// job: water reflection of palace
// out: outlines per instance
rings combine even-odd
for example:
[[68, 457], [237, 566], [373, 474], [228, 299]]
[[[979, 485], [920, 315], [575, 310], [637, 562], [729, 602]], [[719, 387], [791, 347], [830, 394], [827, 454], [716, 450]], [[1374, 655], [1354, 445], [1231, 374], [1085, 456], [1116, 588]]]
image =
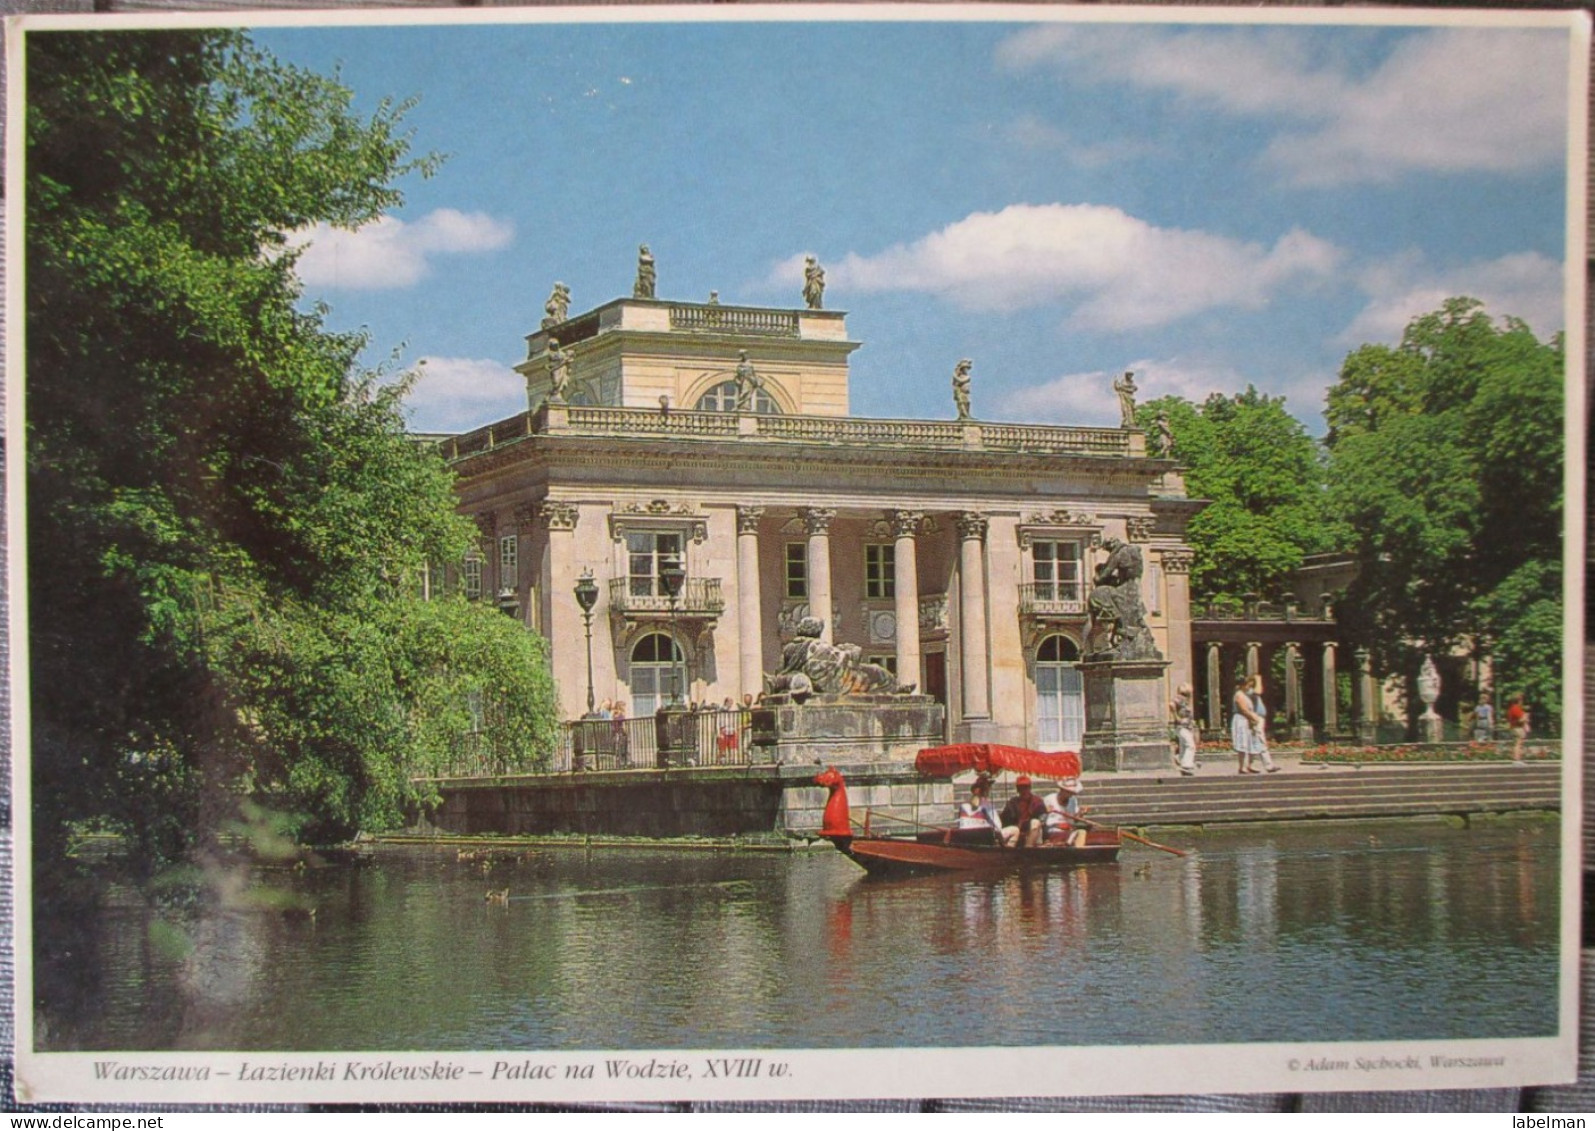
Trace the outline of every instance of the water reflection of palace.
[[[154, 908], [110, 901], [73, 944], [73, 968], [39, 964], [43, 1048], [264, 1049], [794, 1047], [1139, 1043], [1540, 1035], [1555, 1031], [1558, 984], [1558, 824], [1545, 822], [1458, 829], [1418, 823], [1207, 832], [1187, 859], [1128, 849], [1118, 864], [997, 877], [872, 881], [839, 854], [530, 851], [490, 872], [433, 850], [389, 854], [371, 868], [271, 875], [262, 879], [319, 907], [314, 925], [275, 914], [218, 909], [166, 923], [184, 933], [179, 949]], [[484, 902], [486, 889], [509, 889], [507, 903]]]

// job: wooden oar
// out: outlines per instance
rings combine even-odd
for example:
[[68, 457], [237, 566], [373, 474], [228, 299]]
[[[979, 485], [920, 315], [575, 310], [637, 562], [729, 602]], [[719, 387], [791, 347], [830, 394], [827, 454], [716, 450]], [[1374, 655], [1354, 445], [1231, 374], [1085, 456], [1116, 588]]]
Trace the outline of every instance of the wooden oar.
[[1117, 832], [1120, 836], [1130, 840], [1171, 854], [1182, 858], [1188, 856], [1186, 852], [1158, 843], [1146, 838], [1119, 828], [1104, 825], [1079, 815], [1071, 815], [1071, 819], [1093, 828]]

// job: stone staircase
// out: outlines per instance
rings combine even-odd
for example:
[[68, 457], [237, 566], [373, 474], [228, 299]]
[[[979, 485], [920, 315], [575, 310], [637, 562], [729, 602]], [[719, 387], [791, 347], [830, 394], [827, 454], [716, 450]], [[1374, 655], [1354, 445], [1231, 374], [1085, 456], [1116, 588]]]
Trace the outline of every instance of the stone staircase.
[[1419, 766], [1303, 767], [1273, 774], [1181, 777], [1178, 773], [1152, 777], [1088, 779], [1084, 798], [1095, 820], [1134, 827], [1342, 818], [1369, 818], [1561, 809], [1561, 762], [1533, 762], [1521, 767], [1506, 763], [1456, 763]]

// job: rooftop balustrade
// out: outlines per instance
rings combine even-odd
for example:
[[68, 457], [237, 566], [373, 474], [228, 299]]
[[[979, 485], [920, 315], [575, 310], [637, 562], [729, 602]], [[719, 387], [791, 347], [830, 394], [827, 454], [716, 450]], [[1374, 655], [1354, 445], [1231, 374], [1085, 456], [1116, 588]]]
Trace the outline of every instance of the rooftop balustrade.
[[741, 443], [866, 445], [876, 447], [1024, 453], [1043, 455], [1129, 456], [1140, 452], [1131, 445], [1142, 434], [1121, 429], [947, 421], [900, 420], [841, 416], [739, 414], [734, 412], [665, 411], [653, 408], [610, 406], [545, 406], [440, 442], [446, 459], [459, 460], [537, 435], [585, 437], [710, 439]]

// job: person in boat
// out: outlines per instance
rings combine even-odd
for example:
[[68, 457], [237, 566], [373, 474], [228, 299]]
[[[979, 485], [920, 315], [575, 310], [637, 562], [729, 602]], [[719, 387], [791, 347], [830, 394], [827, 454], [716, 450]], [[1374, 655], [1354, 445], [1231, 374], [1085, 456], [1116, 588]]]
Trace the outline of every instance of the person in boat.
[[1000, 815], [990, 796], [991, 778], [983, 773], [978, 775], [971, 787], [971, 798], [959, 805], [955, 825], [955, 840], [962, 843], [992, 844], [1001, 842], [1003, 829]]
[[1084, 812], [1080, 802], [1081, 783], [1078, 776], [1061, 780], [1057, 791], [1045, 798], [1044, 842], [1062, 842], [1074, 844], [1083, 844], [1085, 831], [1084, 826], [1075, 820]]
[[1035, 847], [1040, 843], [1044, 830], [1046, 811], [1044, 802], [1033, 793], [1031, 779], [1026, 775], [1020, 775], [1015, 782], [1017, 792], [1007, 803], [1001, 813], [1004, 846], [1009, 847]]

